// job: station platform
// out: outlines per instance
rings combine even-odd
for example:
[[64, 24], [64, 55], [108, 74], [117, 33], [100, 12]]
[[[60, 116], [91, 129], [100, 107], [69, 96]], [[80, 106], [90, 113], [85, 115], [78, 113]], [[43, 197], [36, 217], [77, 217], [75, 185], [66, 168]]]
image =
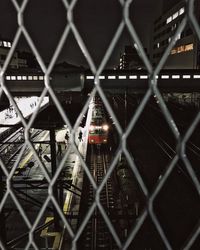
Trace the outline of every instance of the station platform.
[[[58, 146], [55, 147], [57, 148], [56, 164], [58, 168], [69, 148], [68, 155], [62, 167], [62, 182], [66, 184], [70, 189], [63, 188], [63, 205], [62, 207], [63, 213], [74, 231], [76, 229], [80, 203], [84, 172], [79, 157], [74, 151], [69, 149], [70, 145], [65, 146], [63, 142], [61, 154], [58, 150]], [[15, 173], [13, 180], [14, 183], [26, 183], [27, 188], [30, 182], [46, 183], [41, 190], [39, 189], [27, 189], [27, 195], [33, 197], [38, 201], [42, 202], [48, 194], [48, 184], [45, 179], [42, 169], [33, 152], [27, 149], [25, 154], [19, 165], [19, 169]], [[62, 228], [61, 232], [55, 231], [55, 228], [52, 223], [51, 225], [43, 229], [40, 234], [40, 243], [49, 249], [59, 249], [60, 244], [65, 244], [65, 249], [68, 249], [68, 244], [69, 240], [66, 239], [65, 228]], [[42, 143], [42, 141], [49, 141], [49, 131], [44, 131], [41, 137], [41, 143], [35, 144], [36, 151], [38, 152], [39, 146], [42, 149], [39, 156], [42, 162], [49, 173], [51, 173], [51, 154], [49, 144]], [[75, 136], [75, 141], [78, 150], [84, 161], [85, 160], [87, 151], [87, 133], [86, 128], [79, 127]], [[42, 224], [46, 224], [52, 220], [54, 220], [53, 213], [46, 210], [42, 219]], [[64, 141], [64, 134], [63, 131], [58, 131], [57, 135], [57, 139], [63, 139], [55, 144], [57, 145], [62, 141]], [[36, 216], [35, 212], [30, 209], [28, 210], [29, 217], [34, 217]], [[81, 142], [78, 138], [80, 130], [83, 134]], [[22, 231], [20, 227], [18, 231]]]
[[[64, 191], [64, 198], [65, 196], [63, 207], [63, 212], [67, 219], [69, 217], [68, 221], [69, 221], [73, 231], [75, 230], [77, 225], [77, 218], [73, 218], [73, 216], [78, 216], [80, 203], [81, 193], [83, 181], [83, 177], [84, 171], [82, 167], [81, 168], [81, 163], [79, 158], [73, 150], [71, 150], [63, 167], [65, 175], [66, 181], [71, 181], [71, 187], [69, 191], [67, 190]], [[66, 250], [71, 248], [68, 244], [69, 240], [65, 237], [65, 229], [64, 227], [62, 233], [58, 232], [51, 232], [49, 235], [49, 231], [45, 229], [45, 230], [41, 232], [41, 236], [45, 238], [50, 236], [54, 237], [54, 241], [52, 249], [59, 249], [59, 246], [64, 244]], [[87, 150], [87, 133], [86, 128], [79, 127], [75, 137], [75, 142], [80, 153], [85, 161]], [[62, 152], [57, 154], [57, 162], [58, 166], [61, 161], [67, 150], [63, 143], [62, 148]], [[81, 141], [78, 140], [79, 133], [81, 130], [83, 135]], [[51, 218], [46, 218], [46, 223], [49, 219]], [[75, 192], [78, 195], [74, 195]]]
[[[61, 180], [67, 183], [67, 188], [63, 188], [63, 196], [58, 196], [63, 198], [63, 205], [59, 205], [62, 209], [64, 214], [69, 222], [73, 230], [76, 229], [80, 203], [84, 171], [79, 157], [66, 141], [65, 134], [66, 136], [67, 129], [65, 127], [59, 130], [55, 130], [56, 163], [56, 169], [58, 169], [61, 162], [62, 162], [62, 170], [60, 173]], [[26, 191], [27, 197], [33, 197], [32, 200], [42, 204], [48, 195], [48, 183], [45, 179], [45, 176], [37, 157], [33, 151], [26, 147], [26, 148], [15, 172], [12, 178], [14, 185], [18, 185], [19, 188], [24, 188]], [[68, 244], [69, 240], [66, 239], [65, 232], [65, 228], [63, 228], [62, 232], [56, 230], [52, 223], [51, 226], [45, 227], [40, 233], [41, 250], [44, 245], [49, 249], [58, 249], [61, 244], [65, 244], [65, 249], [69, 249]], [[33, 144], [38, 156], [48, 172], [52, 173], [51, 149], [50, 145], [52, 142], [50, 139], [50, 130], [43, 130]], [[85, 127], [79, 127], [75, 133], [74, 142], [84, 162], [85, 161], [87, 152], [88, 134], [91, 117], [91, 111], [88, 111]], [[40, 207], [34, 206], [24, 210], [25, 211], [32, 224], [33, 223], [39, 211]], [[49, 222], [54, 220], [54, 213], [46, 208], [39, 225], [44, 225]], [[10, 230], [13, 230], [13, 236], [9, 238], [14, 239], [17, 231], [20, 232], [25, 232], [25, 225], [23, 226], [19, 223], [19, 227], [16, 231], [16, 227], [13, 223], [9, 224]], [[40, 184], [32, 188], [31, 182], [45, 183], [40, 190]], [[79, 138], [80, 132], [82, 132], [82, 139]], [[27, 202], [21, 205], [27, 207]], [[67, 154], [66, 158], [63, 163], [63, 158]], [[59, 199], [58, 204], [62, 204]], [[51, 204], [47, 205], [52, 208]]]
[[[19, 115], [16, 111], [13, 105], [10, 105], [10, 107], [0, 112], [0, 134], [7, 130], [11, 126], [15, 125], [21, 122], [20, 116]], [[16, 105], [17, 105], [23, 116], [25, 118], [29, 116], [34, 113], [40, 100], [38, 97], [23, 97], [19, 98], [15, 98]], [[49, 98], [48, 97], [44, 97], [42, 104], [41, 102], [41, 107], [48, 104], [49, 100]]]

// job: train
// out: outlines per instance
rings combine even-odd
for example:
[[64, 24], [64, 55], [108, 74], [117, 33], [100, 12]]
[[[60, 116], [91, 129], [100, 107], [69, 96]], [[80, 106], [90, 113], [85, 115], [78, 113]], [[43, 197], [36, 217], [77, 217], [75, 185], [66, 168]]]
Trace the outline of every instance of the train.
[[106, 116], [104, 107], [102, 103], [99, 98], [94, 98], [93, 102], [92, 111], [91, 123], [90, 123], [88, 139], [89, 144], [95, 144], [97, 145], [106, 144], [108, 143], [109, 131], [109, 124], [108, 124]]

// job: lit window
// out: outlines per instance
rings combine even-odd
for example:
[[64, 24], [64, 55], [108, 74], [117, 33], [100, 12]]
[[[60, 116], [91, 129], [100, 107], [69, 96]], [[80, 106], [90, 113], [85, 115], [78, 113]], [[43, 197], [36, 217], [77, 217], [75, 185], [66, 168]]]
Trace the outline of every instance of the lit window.
[[187, 44], [189, 45], [185, 45], [185, 51], [189, 51], [193, 50], [193, 44]]
[[183, 79], [189, 79], [190, 77], [190, 75], [183, 75]]
[[33, 77], [32, 76], [28, 76], [28, 80], [33, 80]]
[[27, 80], [27, 77], [26, 76], [22, 76], [22, 80]]
[[180, 53], [185, 51], [185, 46], [179, 46], [177, 49], [177, 53]]
[[178, 40], [181, 38], [181, 34], [179, 33], [176, 38], [175, 40], [177, 41]]
[[183, 45], [173, 49], [172, 51], [171, 49], [171, 54], [181, 53], [184, 52], [193, 50], [193, 44], [186, 44], [188, 45]]
[[176, 54], [177, 52], [177, 50], [176, 49], [172, 49], [171, 52], [171, 54]]
[[6, 76], [6, 80], [10, 80], [12, 78], [10, 76]]
[[172, 25], [171, 29], [172, 31], [176, 29], [176, 23], [173, 25]]
[[108, 76], [108, 79], [116, 79], [116, 76]]
[[182, 7], [179, 11], [179, 15], [182, 15], [185, 11], [184, 7]]
[[142, 75], [141, 74], [140, 79], [147, 79], [149, 77], [146, 75]]
[[134, 46], [136, 50], [138, 49], [138, 45], [135, 43], [134, 42]]
[[171, 16], [167, 18], [166, 22], [167, 24], [171, 22], [172, 20], [172, 16]]
[[169, 44], [171, 40], [171, 37], [169, 37], [168, 40]]
[[199, 79], [200, 77], [200, 75], [193, 75], [194, 80], [195, 79]]
[[179, 79], [180, 77], [180, 75], [172, 75], [172, 79]]
[[17, 80], [22, 80], [22, 77], [21, 76], [17, 76]]
[[44, 80], [44, 77], [43, 76], [39, 76], [39, 80]]
[[161, 47], [160, 46], [160, 43], [157, 43], [157, 48]]
[[94, 76], [86, 76], [86, 79], [94, 79]]
[[126, 76], [120, 76], [117, 78], [122, 79], [126, 79]]
[[7, 42], [8, 47], [11, 47], [11, 43], [9, 42]]
[[179, 13], [178, 14], [178, 10], [176, 13], [174, 13], [172, 18], [173, 20], [177, 18]]
[[131, 75], [130, 74], [129, 79], [137, 79], [137, 75]]
[[169, 75], [161, 75], [161, 78], [164, 79], [169, 79]]
[[11, 80], [16, 80], [16, 76], [11, 76]]
[[105, 76], [99, 76], [99, 79], [105, 79]]
[[33, 80], [38, 80], [38, 77], [37, 76], [33, 76]]
[[4, 47], [7, 47], [7, 43], [8, 42], [4, 41], [3, 42]]

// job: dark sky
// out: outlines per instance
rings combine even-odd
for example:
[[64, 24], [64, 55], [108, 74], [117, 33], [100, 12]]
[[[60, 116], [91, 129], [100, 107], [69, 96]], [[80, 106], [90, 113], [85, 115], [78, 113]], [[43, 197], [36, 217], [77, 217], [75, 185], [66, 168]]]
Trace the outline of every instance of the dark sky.
[[[103, 56], [122, 18], [121, 7], [118, 0], [78, 0], [74, 10], [74, 22], [90, 53], [97, 66], [101, 61]], [[65, 9], [61, 0], [30, 0], [24, 12], [24, 23], [35, 44], [45, 61], [50, 60], [67, 22]], [[133, 0], [130, 10], [130, 14], [131, 20], [135, 28], [145, 47], [149, 48], [151, 30], [153, 21], [159, 15], [161, 7], [162, 0]], [[13, 40], [17, 27], [17, 15], [12, 3], [11, 0], [0, 0], [0, 36]], [[85, 65], [87, 64], [71, 32], [62, 51], [59, 61], [60, 60], [64, 60], [72, 63]], [[109, 64], [110, 65], [114, 65], [118, 59], [121, 52], [125, 44], [133, 44], [132, 40], [126, 29], [116, 46]], [[25, 42], [21, 39], [18, 47], [24, 47]], [[21, 0], [17, 2], [22, 2]]]

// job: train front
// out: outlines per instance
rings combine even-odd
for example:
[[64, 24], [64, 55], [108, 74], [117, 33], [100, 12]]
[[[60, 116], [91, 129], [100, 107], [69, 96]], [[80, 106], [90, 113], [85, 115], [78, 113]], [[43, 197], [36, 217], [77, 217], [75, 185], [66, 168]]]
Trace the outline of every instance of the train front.
[[89, 144], [106, 144], [108, 142], [108, 138], [109, 128], [108, 124], [106, 123], [100, 125], [95, 123], [93, 123], [90, 125], [89, 132]]
[[100, 145], [103, 144], [107, 144], [108, 140], [109, 128], [109, 126], [106, 119], [104, 110], [103, 105], [99, 103], [95, 103], [92, 112], [92, 117], [90, 126], [89, 130], [89, 134], [88, 141], [89, 139], [89, 144], [96, 144]]

